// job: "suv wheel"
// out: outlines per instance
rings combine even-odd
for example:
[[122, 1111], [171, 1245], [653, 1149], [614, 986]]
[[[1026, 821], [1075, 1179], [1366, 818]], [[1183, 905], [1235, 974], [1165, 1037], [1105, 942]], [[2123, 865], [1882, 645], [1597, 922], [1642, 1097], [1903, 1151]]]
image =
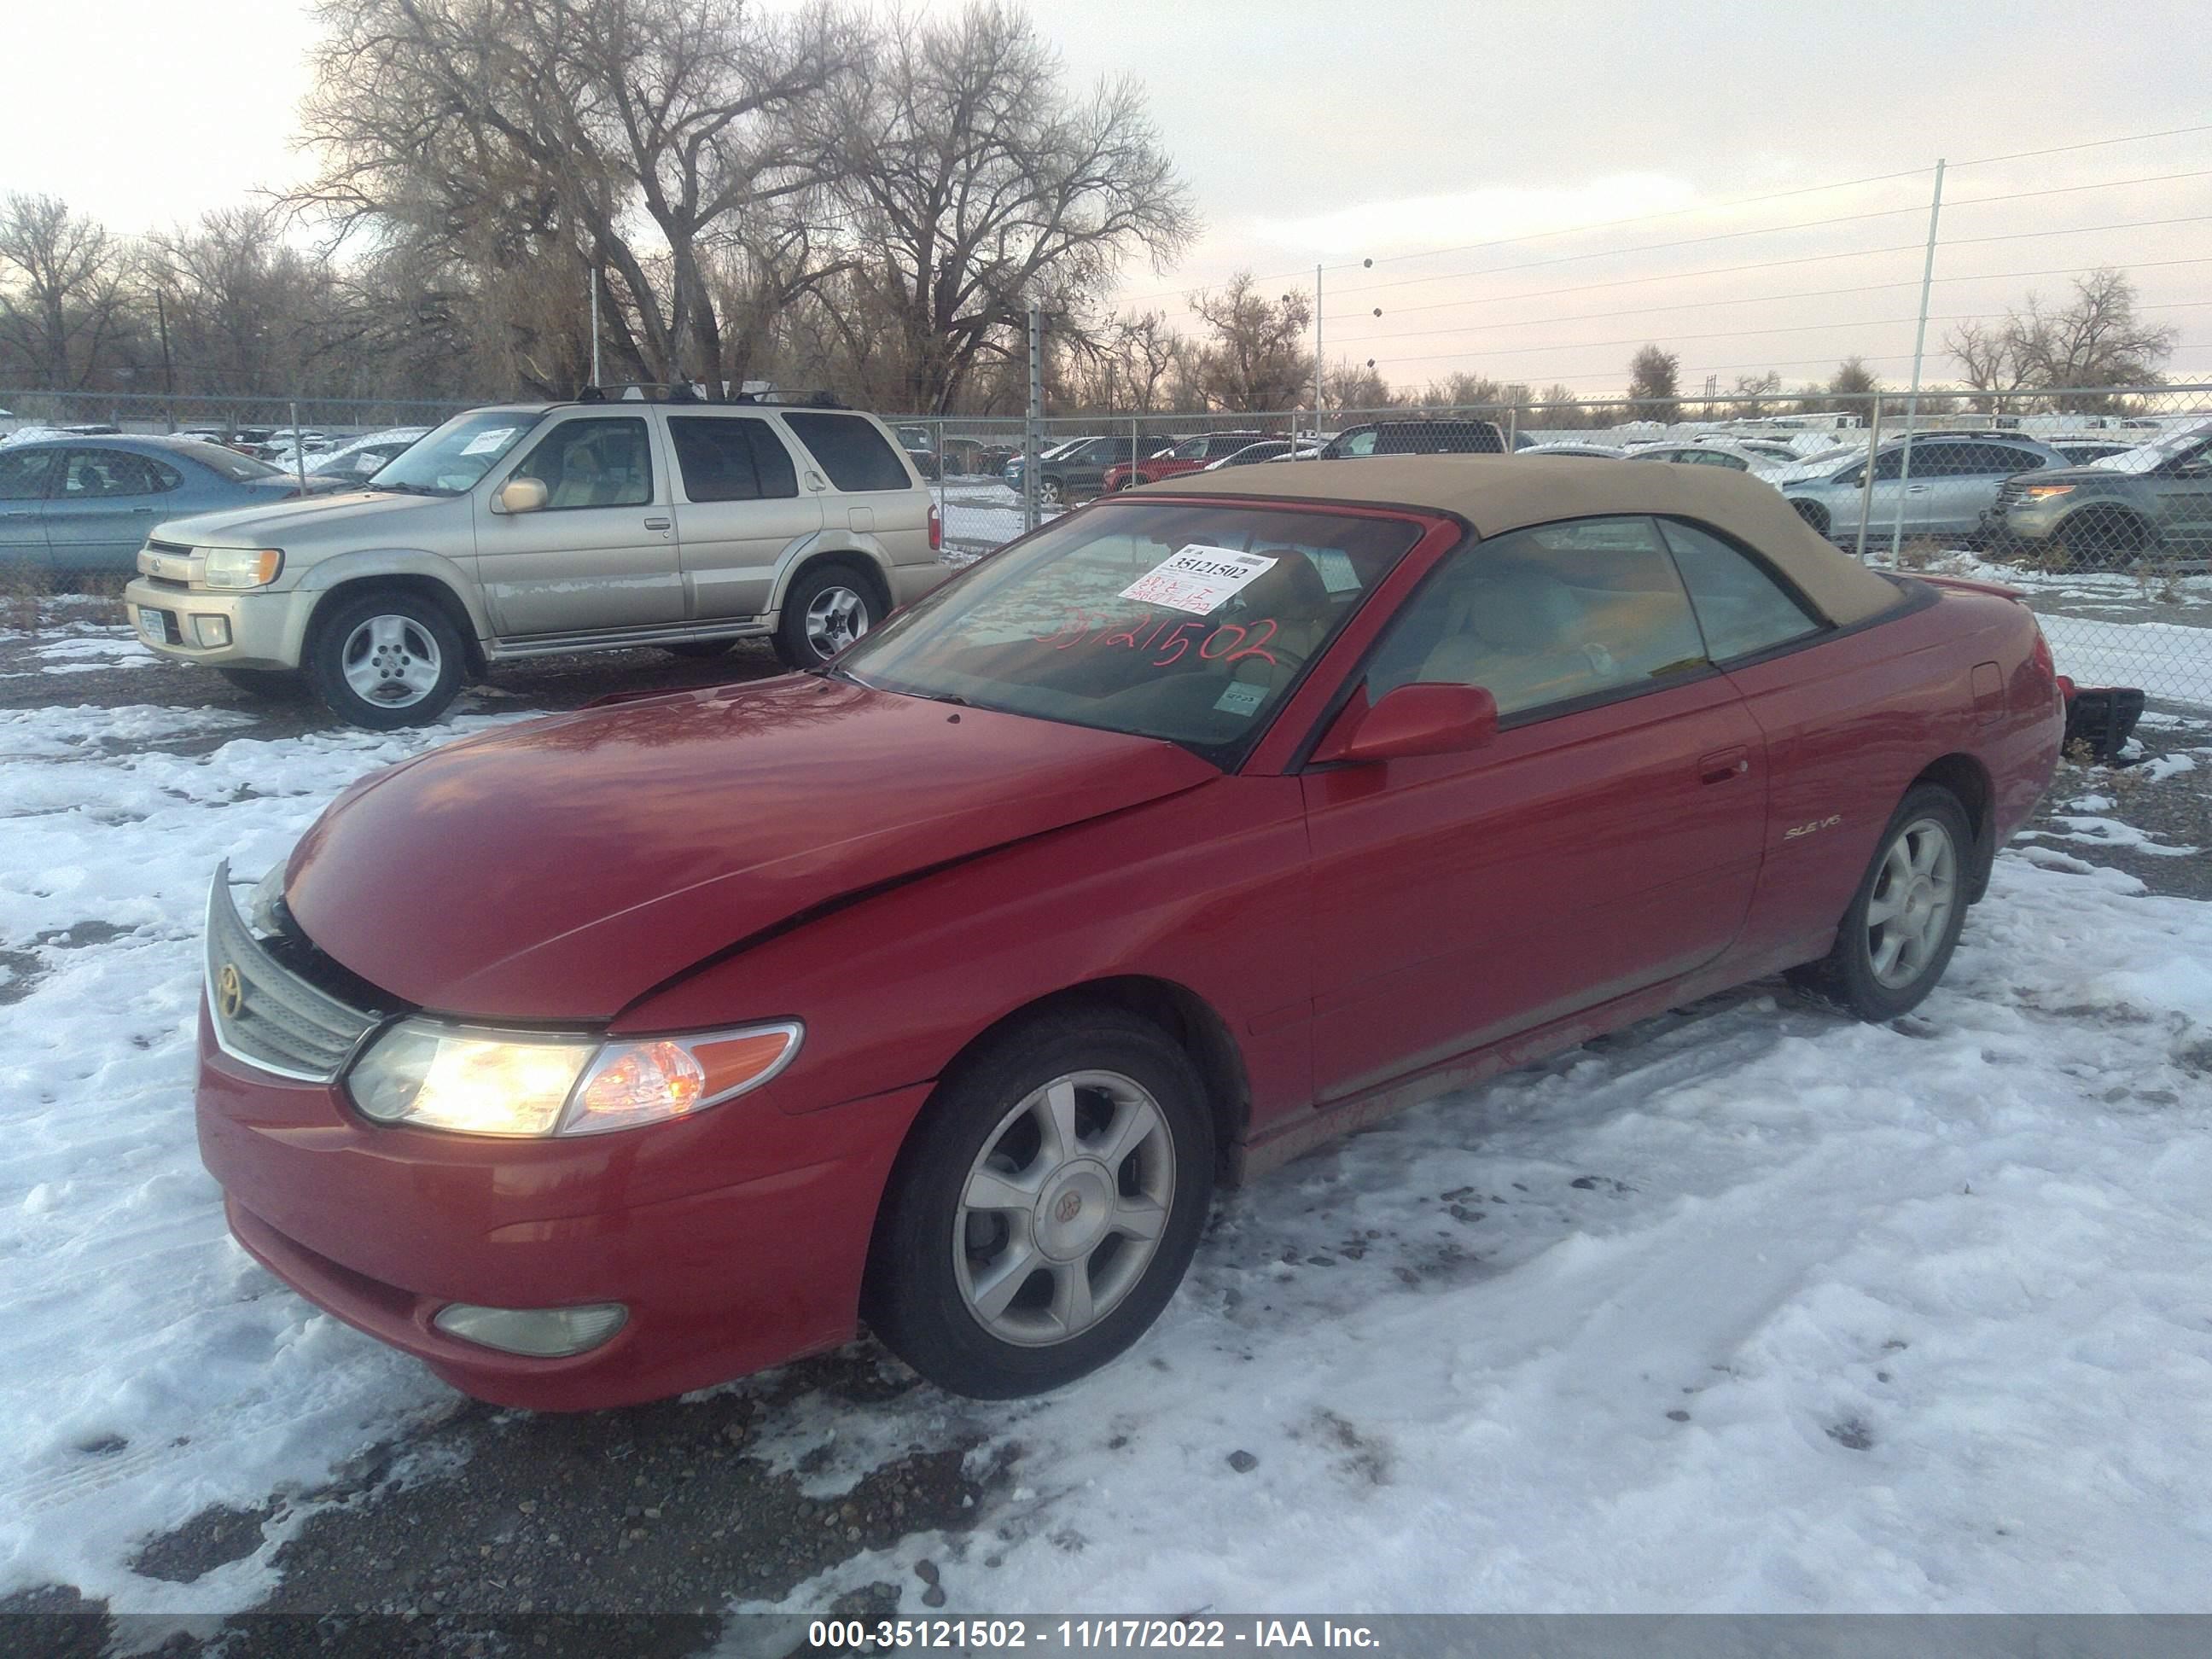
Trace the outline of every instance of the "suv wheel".
[[775, 642], [778, 654], [787, 666], [802, 670], [823, 664], [866, 633], [884, 611], [872, 583], [850, 565], [824, 563], [801, 573], [786, 595]]
[[441, 715], [461, 688], [465, 651], [456, 629], [438, 604], [416, 593], [387, 588], [341, 602], [319, 622], [304, 669], [317, 695], [333, 713], [352, 724], [374, 730], [389, 730], [434, 721]]
[[1066, 489], [1062, 480], [1050, 476], [1039, 478], [1037, 491], [1039, 501], [1043, 506], [1057, 508], [1065, 505]]
[[2094, 506], [2076, 511], [2059, 529], [2059, 548], [2069, 567], [2081, 570], [2120, 570], [2133, 565], [2154, 540], [2148, 526], [2142, 520], [2123, 509]]

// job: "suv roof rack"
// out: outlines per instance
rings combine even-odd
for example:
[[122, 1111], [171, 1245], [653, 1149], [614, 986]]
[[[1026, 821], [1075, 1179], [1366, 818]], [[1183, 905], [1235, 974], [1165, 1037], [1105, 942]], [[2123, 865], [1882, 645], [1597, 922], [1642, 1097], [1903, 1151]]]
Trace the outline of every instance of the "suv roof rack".
[[748, 405], [771, 405], [823, 409], [844, 409], [849, 407], [826, 388], [801, 393], [770, 390], [757, 392], [742, 390], [720, 392], [690, 382], [666, 383], [629, 381], [586, 386], [580, 390], [574, 401], [584, 404], [625, 401]]

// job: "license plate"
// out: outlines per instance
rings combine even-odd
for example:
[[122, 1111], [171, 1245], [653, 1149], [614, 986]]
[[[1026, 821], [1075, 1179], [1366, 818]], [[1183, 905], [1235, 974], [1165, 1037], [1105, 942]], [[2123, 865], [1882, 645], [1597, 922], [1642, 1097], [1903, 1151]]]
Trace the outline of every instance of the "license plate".
[[156, 642], [173, 643], [179, 637], [174, 613], [166, 610], [141, 606], [138, 612], [140, 629], [147, 638]]

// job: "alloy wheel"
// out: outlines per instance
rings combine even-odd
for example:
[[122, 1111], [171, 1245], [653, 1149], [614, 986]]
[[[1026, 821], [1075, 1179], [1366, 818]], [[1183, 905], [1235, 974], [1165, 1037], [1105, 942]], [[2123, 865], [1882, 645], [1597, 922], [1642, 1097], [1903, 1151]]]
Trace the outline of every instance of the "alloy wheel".
[[818, 658], [825, 660], [854, 642], [868, 630], [869, 620], [866, 599], [850, 586], [832, 584], [818, 592], [806, 606], [805, 629], [806, 640]]
[[349, 632], [340, 652], [340, 668], [347, 686], [365, 702], [390, 708], [407, 708], [424, 701], [438, 686], [444, 663], [438, 642], [428, 629], [411, 617], [389, 613], [366, 617]]
[[1869, 956], [1873, 975], [1880, 984], [1893, 991], [1911, 985], [1923, 973], [1943, 945], [1952, 912], [1958, 901], [1957, 851], [1949, 829], [1932, 817], [1916, 818], [1898, 833], [1885, 853], [1866, 909]]
[[1158, 1249], [1173, 1205], [1176, 1172], [1173, 1139], [1158, 1100], [1144, 1086], [1119, 1072], [1083, 1071], [1060, 1075], [1022, 1098], [987, 1137], [963, 1182], [951, 1240], [956, 1282], [967, 1310], [993, 1336], [1016, 1346], [1037, 1347], [1065, 1342], [1103, 1320], [1137, 1284]]

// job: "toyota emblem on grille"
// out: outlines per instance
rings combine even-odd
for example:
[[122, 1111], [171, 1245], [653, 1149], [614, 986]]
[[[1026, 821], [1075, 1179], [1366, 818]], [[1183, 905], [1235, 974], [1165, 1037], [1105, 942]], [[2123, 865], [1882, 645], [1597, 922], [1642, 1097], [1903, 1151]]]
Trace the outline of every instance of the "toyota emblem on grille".
[[226, 1019], [235, 1019], [242, 1010], [244, 1000], [244, 989], [241, 977], [234, 964], [224, 963], [216, 975], [216, 997], [217, 1009]]

